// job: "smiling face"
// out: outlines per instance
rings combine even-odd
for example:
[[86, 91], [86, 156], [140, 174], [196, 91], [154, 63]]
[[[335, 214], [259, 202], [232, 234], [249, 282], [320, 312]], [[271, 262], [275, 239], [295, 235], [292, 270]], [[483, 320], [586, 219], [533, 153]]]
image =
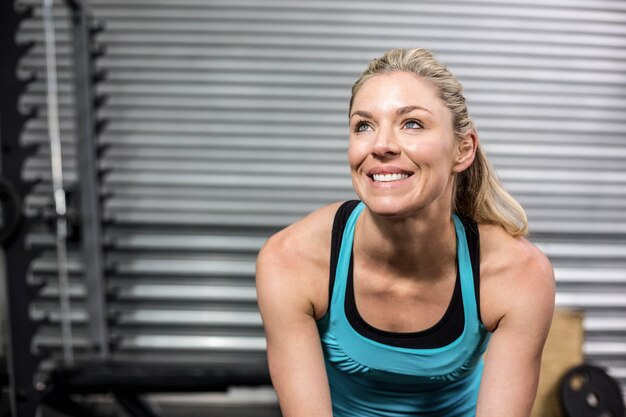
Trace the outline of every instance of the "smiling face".
[[354, 98], [350, 112], [350, 138], [348, 156], [354, 188], [357, 194], [374, 213], [389, 216], [402, 216], [424, 210], [446, 213], [451, 210], [452, 187], [454, 175], [467, 167], [462, 161], [458, 140], [454, 137], [451, 112], [439, 97], [437, 89], [429, 82], [409, 72], [392, 72], [374, 76], [363, 84]]

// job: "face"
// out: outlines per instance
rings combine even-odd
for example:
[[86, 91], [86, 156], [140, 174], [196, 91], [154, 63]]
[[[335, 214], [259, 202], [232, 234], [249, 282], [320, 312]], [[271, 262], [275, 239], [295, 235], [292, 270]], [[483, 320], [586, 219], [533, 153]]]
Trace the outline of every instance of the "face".
[[466, 168], [460, 146], [453, 133], [451, 112], [439, 97], [437, 89], [427, 81], [413, 74], [405, 72], [394, 72], [375, 76], [364, 83], [354, 98], [350, 114], [350, 138], [348, 155], [353, 184], [357, 194], [374, 213], [387, 216], [402, 216], [422, 210], [430, 210], [437, 212], [450, 209], [454, 174]]

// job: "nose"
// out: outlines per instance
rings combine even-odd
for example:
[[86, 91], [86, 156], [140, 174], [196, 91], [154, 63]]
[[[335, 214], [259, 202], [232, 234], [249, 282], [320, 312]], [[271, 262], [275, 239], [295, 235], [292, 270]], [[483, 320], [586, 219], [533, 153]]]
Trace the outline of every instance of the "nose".
[[374, 156], [381, 157], [393, 155], [400, 153], [400, 147], [398, 142], [394, 131], [390, 128], [380, 128], [377, 132], [373, 146], [372, 153]]

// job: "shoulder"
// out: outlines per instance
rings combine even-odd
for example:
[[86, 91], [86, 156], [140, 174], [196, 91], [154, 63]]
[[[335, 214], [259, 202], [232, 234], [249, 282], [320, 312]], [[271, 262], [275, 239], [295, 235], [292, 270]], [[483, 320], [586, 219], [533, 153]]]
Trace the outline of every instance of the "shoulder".
[[316, 210], [302, 219], [271, 236], [265, 243], [258, 254], [256, 268], [256, 281], [260, 307], [263, 309], [263, 303], [267, 302], [271, 303], [289, 297], [300, 303], [300, 307], [306, 309], [308, 314], [315, 315], [320, 309], [320, 304], [324, 303], [323, 296], [327, 298], [328, 276], [332, 228], [334, 216], [342, 202], [337, 202]]
[[524, 312], [531, 320], [533, 315], [537, 315], [536, 320], [551, 320], [554, 307], [555, 286], [553, 269], [549, 259], [538, 248], [525, 238], [513, 237], [500, 227], [495, 225], [479, 225], [481, 253], [481, 311], [484, 323], [490, 330], [495, 329], [504, 316]]
[[273, 235], [265, 242], [258, 255], [257, 263], [272, 265], [279, 265], [287, 268], [298, 267], [304, 261], [317, 262], [321, 256], [326, 256], [330, 248], [332, 225], [335, 214], [342, 202], [338, 202], [316, 210], [305, 217]]
[[[511, 236], [500, 226], [479, 224], [481, 255], [481, 266], [489, 272], [505, 272], [507, 276], [516, 277], [521, 282], [529, 285], [536, 284], [536, 280], [549, 282], [552, 278], [552, 268], [549, 259], [538, 248], [525, 238]], [[521, 281], [521, 276], [528, 278]]]

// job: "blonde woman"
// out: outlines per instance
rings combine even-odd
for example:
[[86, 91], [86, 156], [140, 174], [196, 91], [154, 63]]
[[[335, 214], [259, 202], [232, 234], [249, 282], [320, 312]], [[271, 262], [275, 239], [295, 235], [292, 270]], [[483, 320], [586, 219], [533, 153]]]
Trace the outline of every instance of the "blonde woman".
[[460, 82], [425, 49], [393, 49], [371, 63], [353, 87], [349, 113], [350, 132], [348, 157], [354, 189], [360, 201], [340, 202], [318, 210], [268, 239], [257, 260], [257, 292], [266, 335], [270, 371], [284, 417], [363, 416], [528, 417], [536, 394], [541, 354], [554, 309], [554, 278], [549, 260], [525, 238], [527, 223], [523, 208], [501, 187], [482, 150], [466, 106]]

